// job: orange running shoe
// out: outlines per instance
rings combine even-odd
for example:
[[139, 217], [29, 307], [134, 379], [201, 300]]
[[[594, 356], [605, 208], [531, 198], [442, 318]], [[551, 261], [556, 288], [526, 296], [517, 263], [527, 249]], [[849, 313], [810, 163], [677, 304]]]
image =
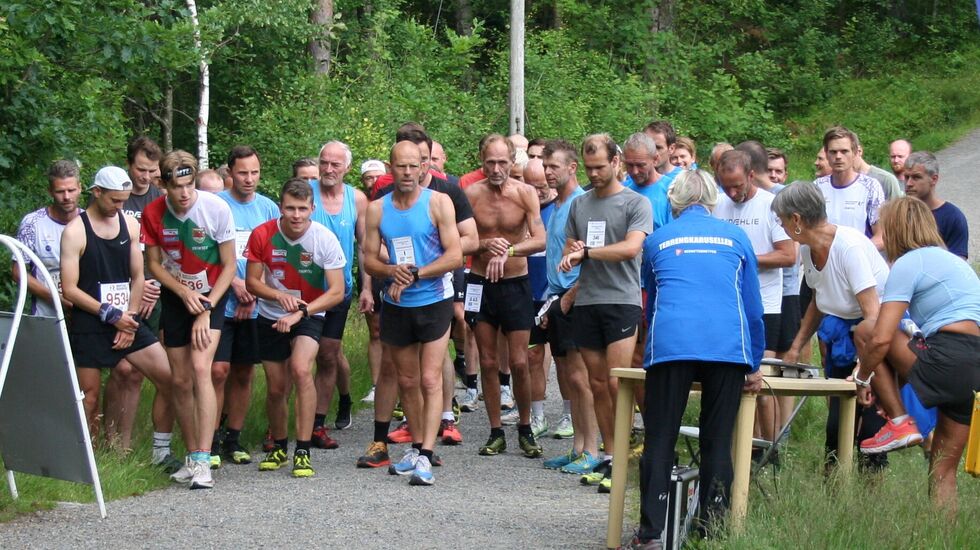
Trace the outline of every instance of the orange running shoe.
[[389, 443], [397, 444], [412, 443], [413, 441], [412, 435], [409, 429], [407, 421], [401, 424], [396, 430], [388, 433], [388, 439]]
[[463, 439], [461, 434], [453, 420], [449, 420], [443, 419], [441, 422], [440, 432], [441, 430], [441, 440], [444, 445], [457, 445], [462, 443]]
[[882, 453], [920, 444], [923, 440], [915, 422], [909, 414], [905, 419], [896, 425], [892, 420], [888, 420], [875, 436], [860, 442], [860, 452], [866, 454]]

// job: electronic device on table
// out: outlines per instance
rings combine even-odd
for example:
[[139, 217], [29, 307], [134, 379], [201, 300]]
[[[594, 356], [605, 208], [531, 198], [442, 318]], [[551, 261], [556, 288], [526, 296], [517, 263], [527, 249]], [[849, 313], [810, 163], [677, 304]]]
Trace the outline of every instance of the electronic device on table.
[[821, 378], [820, 368], [804, 363], [792, 363], [773, 358], [764, 358], [761, 362], [761, 369], [764, 376], [773, 376], [777, 377], [805, 379]]

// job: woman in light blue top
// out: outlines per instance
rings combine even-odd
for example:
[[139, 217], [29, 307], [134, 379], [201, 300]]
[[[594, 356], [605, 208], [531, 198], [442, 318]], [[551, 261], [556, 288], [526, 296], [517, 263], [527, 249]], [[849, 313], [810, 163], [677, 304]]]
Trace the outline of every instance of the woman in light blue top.
[[[894, 374], [910, 384], [925, 407], [938, 407], [939, 413], [930, 462], [930, 493], [935, 503], [955, 514], [956, 498], [956, 469], [967, 441], [975, 391], [980, 389], [980, 281], [969, 264], [945, 249], [932, 214], [924, 203], [915, 198], [906, 197], [890, 200], [881, 211], [886, 252], [894, 262], [885, 287], [883, 301], [877, 319], [867, 318], [859, 326], [855, 337], [861, 362], [854, 373], [860, 400], [870, 404], [872, 388], [880, 406], [892, 420], [876, 436], [873, 443], [880, 444], [897, 438], [890, 432], [893, 423], [907, 415], [894, 382]], [[918, 328], [910, 341], [898, 328], [907, 311]], [[881, 360], [888, 354], [887, 364]]]

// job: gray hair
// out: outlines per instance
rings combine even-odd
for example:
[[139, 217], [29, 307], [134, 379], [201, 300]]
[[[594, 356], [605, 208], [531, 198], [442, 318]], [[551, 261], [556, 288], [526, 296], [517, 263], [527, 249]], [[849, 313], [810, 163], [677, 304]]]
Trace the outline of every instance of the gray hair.
[[656, 144], [650, 136], [642, 132], [638, 132], [629, 136], [624, 143], [623, 148], [625, 150], [635, 150], [642, 151], [651, 156], [657, 156]]
[[926, 173], [931, 177], [935, 177], [939, 175], [939, 165], [938, 161], [934, 155], [927, 151], [917, 151], [910, 154], [907, 158], [904, 165], [906, 170], [910, 170], [916, 166], [920, 165], [924, 168]]
[[781, 218], [790, 218], [794, 213], [799, 214], [804, 225], [810, 228], [827, 220], [826, 205], [826, 199], [815, 183], [809, 181], [799, 180], [793, 182], [775, 196], [771, 208], [776, 215]]
[[55, 180], [59, 179], [74, 178], [79, 181], [80, 173], [78, 163], [72, 160], [63, 159], [56, 161], [48, 168], [47, 176], [49, 182], [49, 186], [54, 183]]
[[324, 144], [319, 151], [318, 156], [322, 155], [323, 150], [328, 146], [333, 145], [339, 145], [344, 151], [345, 156], [346, 168], [349, 168], [352, 164], [352, 154], [351, 150], [348, 145], [343, 142], [337, 140], [333, 140]]
[[699, 204], [711, 210], [718, 202], [718, 192], [717, 185], [712, 176], [704, 170], [682, 171], [676, 178], [668, 190], [668, 197], [675, 216], [692, 205]]

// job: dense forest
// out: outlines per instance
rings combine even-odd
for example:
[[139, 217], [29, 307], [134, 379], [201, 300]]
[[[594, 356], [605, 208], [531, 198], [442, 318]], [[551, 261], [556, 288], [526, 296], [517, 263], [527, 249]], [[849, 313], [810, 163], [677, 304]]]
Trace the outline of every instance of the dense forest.
[[[356, 161], [385, 154], [395, 127], [406, 120], [420, 120], [447, 147], [450, 171], [462, 172], [474, 164], [476, 139], [486, 132], [508, 130], [509, 0], [73, 0], [6, 0], [0, 7], [0, 187], [0, 226], [10, 234], [22, 214], [44, 199], [44, 167], [61, 156], [80, 160], [85, 180], [102, 164], [123, 162], [126, 139], [146, 132], [167, 148], [185, 148], [220, 164], [231, 144], [250, 143], [263, 155], [265, 190], [274, 189], [295, 158], [312, 155], [324, 140], [341, 139], [351, 144]], [[867, 111], [898, 96], [909, 119], [896, 126], [906, 134], [964, 115], [929, 94], [909, 103], [917, 91], [906, 75], [942, 76], [977, 64], [978, 17], [973, 1], [903, 0], [526, 0], [526, 135], [578, 139], [592, 131], [607, 131], [619, 140], [657, 116], [669, 119], [705, 153], [714, 141], [758, 138], [771, 145], [793, 148], [800, 136], [825, 123], [813, 110], [839, 96], [845, 83], [865, 80], [867, 89], [849, 90], [860, 99], [852, 108]], [[199, 150], [198, 122], [207, 118], [207, 147]], [[209, 79], [206, 109], [202, 109], [204, 68]], [[877, 116], [867, 119], [856, 126], [881, 124]], [[894, 136], [881, 135], [877, 145]]]

